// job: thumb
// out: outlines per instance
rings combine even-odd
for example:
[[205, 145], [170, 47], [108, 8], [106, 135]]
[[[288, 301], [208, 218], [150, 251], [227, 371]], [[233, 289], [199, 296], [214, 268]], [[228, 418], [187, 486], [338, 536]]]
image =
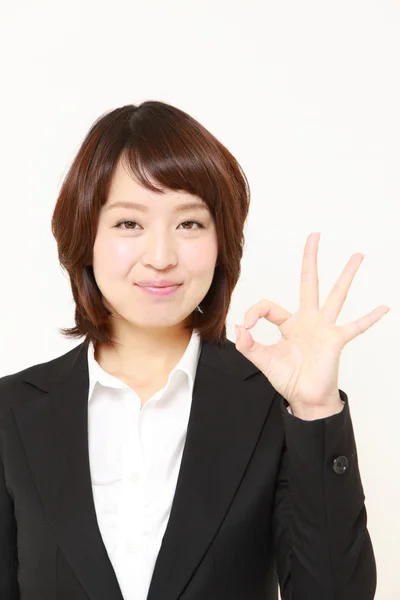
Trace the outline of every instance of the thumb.
[[257, 367], [262, 370], [266, 357], [266, 352], [268, 348], [254, 340], [250, 332], [240, 325], [235, 325], [236, 339], [236, 349], [240, 352]]

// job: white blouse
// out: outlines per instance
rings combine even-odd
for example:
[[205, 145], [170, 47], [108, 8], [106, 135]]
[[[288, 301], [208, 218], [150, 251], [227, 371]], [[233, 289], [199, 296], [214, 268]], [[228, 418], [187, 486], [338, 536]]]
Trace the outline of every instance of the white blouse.
[[100, 532], [125, 600], [146, 600], [154, 567], [169, 517], [181, 462], [191, 406], [193, 386], [201, 347], [199, 334], [194, 329], [189, 344], [179, 362], [171, 371], [166, 386], [146, 401], [142, 408], [138, 395], [125, 383], [104, 371], [94, 357], [94, 346], [90, 343], [88, 350], [89, 387], [88, 412], [89, 457], [94, 503]]

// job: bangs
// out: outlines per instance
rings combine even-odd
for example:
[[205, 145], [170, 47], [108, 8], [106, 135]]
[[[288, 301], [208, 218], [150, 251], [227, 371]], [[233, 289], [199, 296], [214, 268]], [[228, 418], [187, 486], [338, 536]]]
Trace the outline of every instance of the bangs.
[[[146, 110], [142, 107], [140, 115], [136, 113], [131, 119], [129, 136], [121, 157], [133, 175], [143, 186], [152, 191], [162, 193], [165, 188], [176, 191], [185, 191], [204, 200], [214, 215], [218, 196], [218, 188], [224, 183], [220, 173], [226, 171], [227, 167], [222, 158], [220, 149], [211, 145], [209, 138], [203, 134], [200, 127], [195, 127], [193, 120], [177, 119], [175, 114], [170, 116], [165, 110], [159, 111], [154, 106]], [[210, 147], [210, 152], [205, 152], [206, 147]]]

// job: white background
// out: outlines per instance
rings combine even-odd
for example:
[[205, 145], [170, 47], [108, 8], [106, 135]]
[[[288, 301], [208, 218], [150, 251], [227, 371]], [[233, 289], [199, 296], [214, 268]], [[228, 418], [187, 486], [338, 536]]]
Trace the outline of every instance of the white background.
[[[57, 262], [56, 245], [50, 230], [50, 219], [63, 177], [92, 122], [106, 111], [128, 103], [138, 104], [145, 100], [161, 100], [189, 112], [221, 140], [240, 161], [249, 179], [252, 195], [241, 278], [235, 290], [228, 320], [228, 337], [234, 341], [234, 323], [241, 323], [246, 310], [261, 298], [269, 298], [292, 311], [297, 308], [301, 258], [307, 234], [321, 230], [319, 260], [322, 301], [354, 251], [367, 255], [356, 277], [338, 323], [346, 323], [385, 303], [392, 309], [378, 324], [345, 347], [341, 363], [340, 386], [349, 396], [368, 514], [368, 523], [378, 566], [378, 600], [398, 600], [400, 593], [399, 563], [400, 443], [399, 375], [400, 149], [400, 3], [393, 0], [285, 1], [225, 0], [124, 2], [19, 0], [15, 3], [0, 1], [1, 92], [0, 96], [1, 206], [0, 220], [1, 316], [0, 376], [52, 359], [80, 343], [62, 338], [57, 329], [73, 325], [73, 302], [68, 280]], [[279, 338], [278, 329], [264, 321], [253, 329], [254, 338], [269, 344]]]

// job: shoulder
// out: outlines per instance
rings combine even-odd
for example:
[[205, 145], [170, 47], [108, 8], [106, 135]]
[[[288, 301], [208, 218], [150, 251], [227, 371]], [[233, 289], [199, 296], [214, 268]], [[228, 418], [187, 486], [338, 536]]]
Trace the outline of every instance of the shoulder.
[[[15, 399], [19, 397], [26, 392], [27, 381], [31, 378], [46, 372], [51, 373], [56, 371], [64, 364], [66, 359], [75, 355], [78, 347], [78, 345], [64, 353], [46, 361], [36, 363], [16, 372], [0, 377], [0, 416], [5, 414], [13, 403]], [[83, 345], [80, 343], [79, 348]]]

